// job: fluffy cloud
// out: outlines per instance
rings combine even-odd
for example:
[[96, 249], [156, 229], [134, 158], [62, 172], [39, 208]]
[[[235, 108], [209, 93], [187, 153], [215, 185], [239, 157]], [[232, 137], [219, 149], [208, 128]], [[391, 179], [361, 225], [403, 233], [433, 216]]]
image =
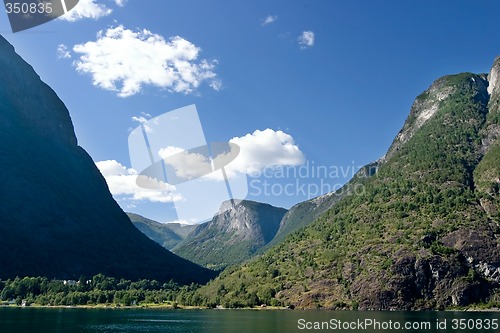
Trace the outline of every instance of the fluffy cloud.
[[175, 171], [175, 176], [180, 178], [185, 181], [195, 179], [211, 173], [212, 171], [212, 165], [210, 160], [206, 154], [189, 152], [177, 147], [170, 146], [160, 149], [158, 154], [163, 160], [168, 159], [168, 164], [172, 166]]
[[265, 26], [274, 22], [278, 19], [278, 16], [274, 15], [268, 15], [262, 22], [262, 26]]
[[165, 184], [164, 189], [152, 190], [142, 188], [136, 185], [137, 173], [134, 169], [128, 169], [115, 160], [107, 160], [105, 161], [96, 162], [96, 165], [104, 177], [113, 196], [119, 201], [123, 200], [128, 201], [141, 201], [160, 202], [164, 203], [169, 202], [173, 202], [181, 199], [181, 196], [175, 192], [175, 187]]
[[69, 51], [68, 50], [67, 46], [63, 44], [60, 44], [57, 49], [57, 55], [59, 59], [67, 59], [71, 58], [71, 55]]
[[96, 165], [100, 171], [102, 175], [106, 178], [106, 177], [123, 175], [132, 175], [136, 174], [135, 170], [131, 169], [128, 169], [121, 164], [114, 160], [108, 160], [104, 161], [96, 162]]
[[128, 0], [115, 0], [116, 5], [120, 7], [123, 7], [126, 3]]
[[195, 179], [207, 175], [209, 179], [223, 180], [222, 175], [218, 173], [212, 173], [212, 163], [216, 166], [225, 166], [226, 173], [229, 178], [236, 177], [242, 174], [260, 174], [265, 168], [273, 168], [281, 166], [295, 166], [303, 164], [305, 160], [305, 156], [295, 143], [292, 136], [282, 131], [275, 131], [271, 129], [257, 130], [242, 137], [238, 137], [232, 138], [229, 142], [235, 144], [239, 147], [240, 151], [236, 158], [233, 160], [229, 153], [213, 156], [213, 163], [204, 153], [191, 152], [175, 147], [170, 147], [162, 148], [158, 153], [159, 157], [165, 160], [175, 171], [175, 176], [186, 180]]
[[[229, 142], [240, 146], [240, 154], [229, 164], [225, 168], [228, 177], [236, 177], [242, 174], [259, 175], [264, 169], [285, 166], [296, 166], [304, 163], [305, 157], [303, 153], [295, 143], [292, 136], [280, 130], [264, 129], [266, 130], [257, 130], [244, 136], [232, 138]], [[182, 200], [182, 195], [176, 191], [175, 186], [163, 183], [154, 183], [159, 185], [159, 189], [147, 189], [137, 186], [137, 180], [138, 174], [136, 170], [124, 166], [115, 160], [97, 161], [96, 165], [104, 177], [113, 196], [119, 201], [130, 205], [142, 201], [159, 202], [164, 203]], [[220, 173], [211, 173], [212, 163], [206, 156], [196, 153], [188, 153], [182, 149], [170, 146], [162, 149], [157, 153], [162, 159], [168, 159], [169, 163], [175, 168], [176, 176], [188, 180], [209, 175], [209, 179], [223, 180]], [[224, 159], [224, 155], [219, 157]], [[219, 163], [214, 160], [214, 164]]]
[[227, 166], [226, 171], [230, 174], [233, 172], [252, 174], [260, 173], [263, 169], [281, 166], [294, 166], [303, 164], [305, 160], [304, 154], [295, 143], [292, 136], [279, 130], [266, 129], [262, 131], [257, 130], [250, 134], [240, 137], [232, 138], [229, 142], [236, 144], [240, 147], [240, 153], [236, 159]]
[[[111, 14], [112, 10], [104, 5], [99, 3], [95, 0], [80, 0], [76, 6], [66, 14], [61, 16], [60, 19], [68, 21], [73, 22], [84, 19], [89, 18], [96, 20], [102, 17], [107, 16]], [[124, 5], [125, 1], [121, 0], [115, 0], [115, 3], [120, 6]]]
[[79, 59], [73, 63], [79, 73], [92, 75], [94, 85], [103, 89], [117, 92], [120, 97], [127, 97], [139, 93], [146, 84], [175, 92], [188, 94], [196, 91], [202, 82], [209, 81], [212, 88], [218, 91], [221, 87], [220, 82], [215, 79], [216, 75], [214, 71], [216, 61], [201, 60], [197, 62], [200, 50], [196, 45], [178, 36], [165, 40], [161, 35], [155, 34], [147, 30], [133, 31], [120, 26], [97, 33], [97, 40], [73, 46], [73, 52], [80, 54]]
[[310, 31], [303, 31], [301, 35], [298, 38], [298, 42], [301, 49], [305, 49], [313, 47], [315, 42], [315, 36], [314, 32]]

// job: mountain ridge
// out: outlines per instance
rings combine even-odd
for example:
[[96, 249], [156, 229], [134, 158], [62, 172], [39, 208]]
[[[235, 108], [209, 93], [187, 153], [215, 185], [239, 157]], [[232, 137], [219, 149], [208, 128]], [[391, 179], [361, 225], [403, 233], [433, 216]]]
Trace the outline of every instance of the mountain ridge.
[[192, 225], [182, 225], [179, 223], [162, 223], [149, 219], [137, 214], [128, 212], [127, 215], [136, 228], [138, 229], [148, 237], [165, 248], [169, 250], [173, 249], [178, 244], [184, 240], [196, 227]]
[[273, 240], [264, 246], [259, 252], [260, 253], [281, 242], [289, 235], [307, 226], [324, 213], [340, 200], [351, 193], [356, 188], [352, 188], [356, 179], [370, 177], [375, 175], [380, 164], [380, 160], [368, 164], [360, 169], [349, 182], [340, 189], [334, 192], [327, 193], [318, 197], [299, 203], [291, 207], [285, 215], [280, 223], [280, 227]]
[[200, 225], [181, 243], [174, 248], [173, 252], [187, 259], [210, 268], [219, 269], [238, 263], [250, 258], [260, 248], [271, 241], [275, 236], [282, 218], [287, 210], [266, 204], [247, 200], [243, 200], [235, 205], [230, 201], [223, 202], [218, 212], [211, 221]]

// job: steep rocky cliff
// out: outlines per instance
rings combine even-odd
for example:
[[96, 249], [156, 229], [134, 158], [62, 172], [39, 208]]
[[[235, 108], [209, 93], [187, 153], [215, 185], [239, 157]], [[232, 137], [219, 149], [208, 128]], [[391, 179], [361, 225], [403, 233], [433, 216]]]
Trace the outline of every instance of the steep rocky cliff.
[[259, 249], [271, 241], [275, 236], [286, 210], [266, 204], [245, 200], [234, 206], [230, 200], [222, 203], [219, 212], [212, 220], [197, 227], [183, 242], [173, 249], [174, 253], [178, 254], [183, 257], [210, 268], [219, 269], [241, 262], [249, 258]]
[[173, 279], [181, 283], [202, 282], [213, 276], [211, 272], [170, 253], [138, 231], [113, 199], [102, 176], [87, 153], [78, 145], [69, 114], [63, 103], [52, 89], [42, 82], [33, 69], [18, 56], [10, 44], [0, 35], [0, 175], [0, 242], [2, 249], [0, 260], [0, 278], [8, 278], [18, 276], [46, 276], [50, 278], [78, 279], [81, 275], [90, 276], [100, 273], [120, 278], [138, 279], [143, 278], [163, 280]]

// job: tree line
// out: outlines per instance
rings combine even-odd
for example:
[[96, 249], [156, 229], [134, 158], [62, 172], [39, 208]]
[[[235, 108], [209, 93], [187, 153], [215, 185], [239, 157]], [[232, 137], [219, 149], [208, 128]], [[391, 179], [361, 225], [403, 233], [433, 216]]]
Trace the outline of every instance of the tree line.
[[191, 295], [200, 285], [194, 284], [182, 286], [171, 280], [166, 283], [160, 283], [155, 280], [145, 280], [133, 281], [104, 276], [103, 274], [98, 274], [89, 279], [83, 276], [78, 281], [66, 280], [50, 280], [45, 277], [18, 277], [4, 281], [0, 281], [0, 298], [3, 305], [11, 304], [24, 305], [59, 306], [103, 305], [126, 306], [145, 304], [169, 304], [175, 307], [179, 304], [185, 304], [190, 303]]

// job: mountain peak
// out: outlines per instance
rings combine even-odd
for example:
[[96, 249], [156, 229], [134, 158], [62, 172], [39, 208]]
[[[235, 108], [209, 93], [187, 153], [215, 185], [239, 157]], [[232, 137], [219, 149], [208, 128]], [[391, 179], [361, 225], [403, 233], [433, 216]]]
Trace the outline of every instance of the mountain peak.
[[277, 233], [281, 221], [287, 210], [266, 204], [247, 200], [236, 201], [234, 205], [231, 201], [226, 201], [221, 204], [218, 214], [210, 221], [199, 226], [178, 246], [174, 248], [174, 252], [188, 259], [211, 268], [221, 268], [246, 260], [259, 249], [271, 241]]
[[235, 201], [228, 200], [223, 202], [220, 207], [219, 211], [210, 223], [220, 226], [222, 230], [235, 232], [245, 239], [248, 238], [254, 238], [254, 233], [261, 233], [265, 243], [269, 242], [274, 236], [278, 230], [274, 224], [261, 219], [261, 215], [276, 210], [283, 211], [283, 216], [287, 210], [275, 207], [265, 203], [261, 203], [247, 200]]
[[486, 106], [488, 102], [488, 83], [486, 74], [460, 73], [462, 74], [450, 75], [442, 77], [433, 82], [431, 86], [416, 98], [413, 104], [409, 115], [406, 120], [404, 125], [394, 140], [383, 160], [388, 160], [395, 152], [399, 150], [412, 138], [414, 134], [436, 115], [437, 111], [441, 109], [441, 103], [456, 94], [460, 94], [466, 91], [471, 91], [475, 98], [482, 100]]
[[33, 68], [17, 55], [14, 48], [4, 37], [0, 35], [0, 94], [3, 108], [0, 118], [3, 130], [15, 135], [33, 135], [56, 146], [76, 147], [77, 141], [69, 112], [57, 95], [48, 85], [43, 82]]

